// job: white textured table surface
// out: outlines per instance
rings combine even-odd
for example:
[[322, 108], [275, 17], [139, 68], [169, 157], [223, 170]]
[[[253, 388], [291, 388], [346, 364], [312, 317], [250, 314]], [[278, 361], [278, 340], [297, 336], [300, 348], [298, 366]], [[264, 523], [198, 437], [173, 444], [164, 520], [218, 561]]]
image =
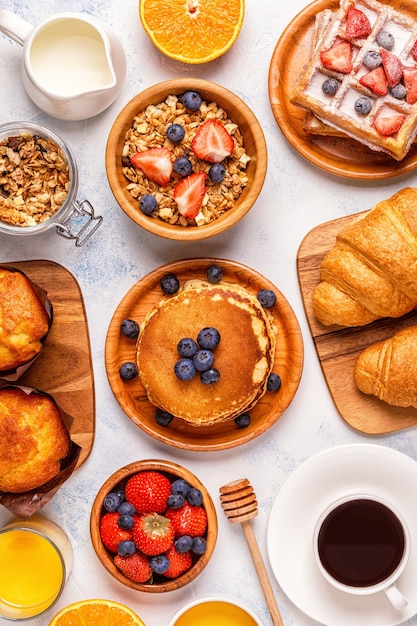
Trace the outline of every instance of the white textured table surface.
[[[74, 474], [42, 512], [65, 527], [74, 548], [73, 574], [56, 608], [83, 598], [104, 597], [125, 602], [141, 616], [147, 626], [164, 626], [182, 605], [200, 596], [221, 594], [243, 600], [258, 614], [266, 626], [271, 622], [240, 527], [229, 524], [220, 507], [218, 489], [226, 482], [248, 476], [258, 496], [259, 514], [253, 525], [269, 571], [285, 625], [310, 626], [317, 622], [305, 616], [283, 593], [272, 574], [267, 557], [266, 528], [272, 504], [286, 478], [307, 459], [322, 450], [344, 443], [370, 442], [390, 447], [417, 458], [415, 429], [388, 436], [372, 438], [353, 431], [343, 421], [334, 406], [323, 377], [306, 322], [296, 272], [296, 254], [301, 241], [311, 228], [331, 219], [366, 209], [405, 186], [414, 184], [415, 174], [379, 182], [357, 182], [332, 176], [309, 164], [293, 150], [281, 133], [270, 109], [267, 80], [270, 60], [278, 38], [291, 19], [308, 3], [304, 1], [247, 0], [243, 29], [233, 49], [223, 57], [204, 66], [189, 66], [166, 59], [152, 45], [139, 22], [137, 0], [56, 0], [23, 2], [19, 0], [2, 1], [1, 8], [9, 8], [34, 25], [56, 11], [81, 11], [92, 14], [111, 25], [123, 43], [129, 65], [124, 89], [114, 104], [98, 117], [82, 122], [64, 122], [42, 113], [29, 99], [20, 80], [21, 48], [2, 34], [0, 40], [0, 123], [22, 119], [43, 124], [65, 139], [76, 155], [80, 176], [80, 197], [87, 197], [105, 222], [83, 249], [57, 236], [54, 230], [31, 237], [0, 236], [0, 262], [48, 258], [65, 266], [74, 274], [82, 289], [89, 323], [96, 391], [96, 435], [93, 450], [83, 467]], [[223, 452], [188, 452], [166, 446], [145, 434], [130, 421], [115, 400], [107, 380], [104, 362], [105, 337], [111, 316], [128, 289], [144, 275], [165, 262], [200, 256], [222, 257], [248, 264], [273, 281], [291, 303], [302, 329], [305, 351], [303, 376], [297, 394], [285, 414], [269, 431], [248, 444]], [[194, 244], [172, 242], [157, 238], [140, 229], [119, 209], [108, 186], [104, 163], [105, 144], [113, 121], [124, 104], [143, 89], [169, 77], [206, 77], [229, 88], [251, 107], [263, 127], [270, 157], [265, 185], [254, 207], [241, 223], [224, 234], [207, 241]], [[206, 484], [217, 507], [220, 534], [212, 561], [194, 583], [168, 595], [146, 594], [124, 588], [107, 574], [95, 556], [89, 534], [90, 509], [97, 490], [111, 473], [130, 461], [144, 458], [165, 458], [186, 466]], [[0, 512], [0, 526], [11, 516], [3, 508]], [[28, 622], [38, 626], [47, 624], [48, 616]], [[416, 624], [415, 618], [405, 623]]]

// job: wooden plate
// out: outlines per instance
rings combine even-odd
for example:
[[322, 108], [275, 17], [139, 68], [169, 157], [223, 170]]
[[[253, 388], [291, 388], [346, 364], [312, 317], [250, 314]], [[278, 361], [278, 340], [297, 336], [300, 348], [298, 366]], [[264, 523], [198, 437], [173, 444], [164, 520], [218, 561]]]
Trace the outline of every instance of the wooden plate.
[[51, 394], [62, 409], [74, 418], [71, 428], [71, 438], [82, 448], [76, 468], [81, 466], [91, 452], [95, 431], [95, 407], [94, 382], [88, 328], [82, 293], [78, 284], [73, 275], [66, 269], [55, 262], [44, 260], [33, 261], [7, 262], [6, 264], [19, 269], [38, 285], [46, 291], [53, 306], [53, 323], [40, 355], [33, 365], [24, 373], [17, 383], [35, 387]]
[[[315, 165], [330, 173], [349, 178], [362, 179], [382, 179], [401, 175], [414, 170], [417, 165], [417, 145], [414, 144], [408, 154], [400, 163], [385, 154], [373, 151], [353, 139], [314, 135], [306, 133], [303, 126], [305, 114], [304, 110], [290, 103], [290, 97], [297, 80], [310, 56], [313, 37], [315, 15], [325, 9], [336, 10], [340, 3], [336, 0], [316, 0], [300, 11], [282, 33], [274, 50], [270, 64], [268, 82], [270, 103], [277, 123], [287, 140], [302, 156]], [[389, 5], [416, 18], [416, 6], [414, 0], [390, 0]]]
[[417, 324], [417, 309], [403, 317], [396, 320], [387, 318], [376, 321], [364, 327], [352, 328], [342, 328], [337, 326], [325, 327], [314, 316], [311, 295], [313, 288], [319, 283], [320, 265], [323, 257], [334, 244], [336, 235], [340, 229], [367, 212], [363, 212], [325, 223], [310, 231], [301, 243], [297, 257], [298, 276], [306, 314], [317, 353], [328, 387], [338, 410], [345, 421], [355, 429], [367, 434], [379, 435], [397, 431], [417, 424], [417, 410], [409, 408], [392, 407], [373, 396], [365, 395], [357, 389], [354, 380], [354, 366], [359, 353], [368, 346], [390, 336], [402, 328]]
[[[130, 419], [149, 435], [167, 444], [180, 448], [203, 451], [220, 450], [237, 446], [253, 439], [269, 429], [281, 416], [290, 403], [299, 385], [303, 363], [303, 342], [298, 322], [287, 300], [272, 283], [256, 271], [238, 263], [221, 259], [204, 258], [183, 260], [162, 266], [148, 274], [130, 289], [117, 308], [110, 323], [106, 340], [105, 359], [108, 378], [115, 397]], [[120, 331], [120, 324], [125, 319], [134, 319], [140, 324], [148, 312], [163, 295], [159, 283], [163, 275], [169, 272], [176, 274], [180, 282], [193, 278], [206, 279], [206, 271], [213, 262], [222, 266], [224, 282], [237, 283], [255, 294], [261, 289], [272, 289], [278, 298], [273, 319], [278, 331], [278, 337], [273, 370], [281, 376], [283, 387], [276, 393], [266, 393], [251, 411], [251, 424], [246, 428], [238, 430], [233, 421], [204, 427], [194, 427], [179, 419], [174, 419], [168, 427], [160, 427], [155, 420], [155, 407], [148, 401], [146, 393], [138, 377], [131, 381], [123, 381], [119, 375], [119, 368], [126, 361], [135, 361], [135, 342], [126, 338]]]

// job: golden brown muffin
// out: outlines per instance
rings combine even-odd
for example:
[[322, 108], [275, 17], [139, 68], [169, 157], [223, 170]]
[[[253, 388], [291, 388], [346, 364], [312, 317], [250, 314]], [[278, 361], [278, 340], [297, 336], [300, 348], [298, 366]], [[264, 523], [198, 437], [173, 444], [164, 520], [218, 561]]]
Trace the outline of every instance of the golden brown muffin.
[[[268, 312], [261, 306], [256, 297], [238, 285], [213, 285], [197, 280], [186, 283], [183, 290], [175, 296], [162, 298], [149, 313], [142, 326], [137, 345], [137, 362], [139, 375], [152, 404], [196, 426], [207, 425], [231, 419], [252, 407], [265, 392], [267, 380], [273, 366], [275, 343], [275, 332]], [[179, 380], [174, 371], [175, 364], [180, 358], [177, 349], [178, 342], [185, 337], [196, 339], [199, 331], [206, 327], [214, 327], [219, 331], [221, 339], [219, 344], [213, 351], [215, 357], [213, 366], [220, 372], [220, 379], [212, 384], [202, 384], [199, 373], [190, 380]]]
[[0, 372], [6, 372], [14, 370], [30, 361], [39, 354], [42, 348], [42, 343], [50, 328], [51, 318], [39, 297], [30, 279], [23, 273], [0, 265]]
[[17, 387], [5, 387], [0, 390], [0, 490], [7, 492], [20, 493], [34, 489], [46, 483], [59, 473], [62, 460], [67, 456], [70, 446], [70, 438], [59, 409], [51, 396], [42, 394], [35, 391], [29, 394]]

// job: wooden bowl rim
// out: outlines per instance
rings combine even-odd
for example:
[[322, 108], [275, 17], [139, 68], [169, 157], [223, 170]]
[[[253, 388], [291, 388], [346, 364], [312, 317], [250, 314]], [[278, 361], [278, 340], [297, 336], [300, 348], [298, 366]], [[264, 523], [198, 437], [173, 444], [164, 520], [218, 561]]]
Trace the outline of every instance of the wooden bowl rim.
[[[266, 175], [267, 163], [267, 147], [262, 128], [255, 114], [241, 98], [227, 88], [211, 81], [197, 78], [181, 78], [162, 81], [147, 88], [132, 98], [119, 113], [111, 127], [106, 146], [105, 161], [107, 178], [112, 192], [121, 209], [137, 224], [152, 233], [168, 239], [186, 241], [194, 241], [208, 238], [225, 231], [238, 222], [251, 209], [262, 189]], [[243, 135], [250, 133], [255, 147], [255, 151], [247, 168], [255, 168], [253, 179], [244, 189], [235, 206], [211, 223], [200, 227], [196, 226], [185, 227], [167, 224], [161, 220], [149, 218], [140, 212], [135, 201], [115, 174], [119, 166], [125, 133], [131, 125], [135, 114], [150, 104], [157, 104], [171, 94], [179, 95], [188, 89], [197, 90], [203, 98], [217, 101], [227, 112], [231, 119], [237, 123]], [[241, 117], [241, 123], [235, 119]], [[244, 124], [245, 131], [241, 130]]]
[[[218, 530], [217, 516], [213, 501], [206, 487], [190, 470], [172, 461], [153, 459], [147, 459], [129, 463], [117, 470], [107, 478], [100, 488], [93, 503], [90, 518], [90, 532], [94, 549], [101, 563], [114, 578], [123, 584], [133, 589], [146, 592], [156, 593], [177, 590], [190, 582], [205, 568], [209, 561], [216, 545]], [[99, 531], [99, 524], [105, 496], [120, 482], [130, 476], [141, 471], [148, 471], [151, 470], [163, 472], [184, 479], [201, 490], [203, 497], [203, 504], [207, 514], [208, 523], [207, 532], [207, 550], [203, 553], [189, 570], [177, 578], [161, 583], [136, 583], [130, 580], [115, 566], [109, 553], [102, 543]]]

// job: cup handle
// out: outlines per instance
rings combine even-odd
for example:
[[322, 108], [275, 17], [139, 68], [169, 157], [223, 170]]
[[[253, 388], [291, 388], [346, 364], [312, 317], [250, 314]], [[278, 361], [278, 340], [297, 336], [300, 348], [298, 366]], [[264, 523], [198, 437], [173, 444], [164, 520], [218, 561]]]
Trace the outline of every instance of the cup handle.
[[401, 611], [405, 609], [408, 604], [408, 601], [398, 589], [394, 584], [393, 584], [383, 590], [385, 594], [392, 605], [397, 611]]
[[22, 46], [35, 27], [12, 12], [4, 9], [5, 10], [0, 10], [0, 31], [2, 32]]

